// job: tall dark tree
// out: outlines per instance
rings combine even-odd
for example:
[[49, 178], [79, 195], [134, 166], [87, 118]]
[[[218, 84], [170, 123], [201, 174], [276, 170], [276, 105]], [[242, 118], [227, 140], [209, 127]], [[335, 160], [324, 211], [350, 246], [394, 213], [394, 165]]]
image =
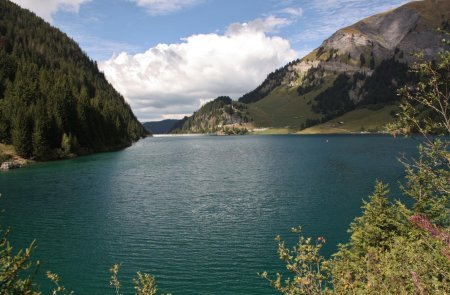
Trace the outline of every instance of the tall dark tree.
[[36, 106], [34, 110], [35, 114], [34, 116], [35, 118], [33, 131], [32, 136], [33, 155], [38, 159], [44, 160], [50, 158], [51, 153], [50, 142], [51, 125], [51, 121], [47, 113], [45, 102], [41, 99]]
[[367, 63], [366, 62], [364, 54], [361, 53], [360, 58], [360, 65], [363, 66]]
[[32, 147], [32, 122], [30, 116], [27, 114], [23, 114], [15, 117], [13, 121], [12, 136], [12, 142], [15, 148], [17, 153], [21, 156], [26, 157], [31, 157], [33, 152]]

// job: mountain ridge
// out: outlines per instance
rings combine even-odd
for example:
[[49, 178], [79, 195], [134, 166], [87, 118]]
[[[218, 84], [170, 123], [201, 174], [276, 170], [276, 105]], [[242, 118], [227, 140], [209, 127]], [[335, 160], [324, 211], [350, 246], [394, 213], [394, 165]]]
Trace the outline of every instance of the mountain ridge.
[[[354, 24], [338, 30], [328, 38], [317, 48], [304, 57], [293, 61], [269, 74], [265, 80], [256, 88], [240, 97], [238, 101], [248, 106], [248, 114], [254, 127], [285, 128], [293, 132], [323, 123], [349, 112], [362, 108], [377, 110], [383, 109], [387, 112], [395, 114], [391, 106], [398, 104], [399, 98], [396, 94], [396, 89], [416, 78], [408, 72], [408, 65], [414, 61], [413, 52], [422, 52], [427, 59], [435, 59], [444, 46], [441, 41], [442, 35], [437, 31], [437, 27], [450, 28], [450, 1], [425, 0], [411, 2], [394, 9], [362, 19]], [[372, 131], [380, 131], [386, 122], [378, 122]], [[388, 118], [388, 116], [382, 115], [376, 118]], [[388, 121], [394, 120], [392, 115]]]
[[221, 96], [205, 104], [190, 117], [186, 117], [176, 123], [170, 131], [172, 133], [215, 133], [223, 135], [244, 134], [248, 132], [248, 128], [252, 125], [249, 124], [251, 120], [248, 113], [247, 106], [244, 104], [233, 100], [227, 96]]
[[143, 123], [143, 125], [147, 130], [148, 131], [153, 134], [166, 134], [170, 132], [170, 131], [176, 123], [180, 121], [181, 120], [175, 119], [164, 119], [166, 120], [156, 121], [152, 121]]

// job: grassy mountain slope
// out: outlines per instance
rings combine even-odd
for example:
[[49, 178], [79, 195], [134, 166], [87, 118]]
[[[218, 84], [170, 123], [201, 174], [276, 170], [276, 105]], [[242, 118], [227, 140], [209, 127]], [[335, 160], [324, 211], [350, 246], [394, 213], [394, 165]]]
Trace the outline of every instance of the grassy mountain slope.
[[0, 143], [13, 144], [18, 154], [28, 158], [46, 159], [64, 157], [70, 155], [112, 150], [125, 147], [147, 134], [143, 126], [139, 123], [122, 96], [108, 83], [103, 74], [97, 69], [97, 64], [88, 57], [73, 40], [32, 13], [6, 0], [1, 0], [0, 5]]
[[285, 78], [288, 73], [290, 67], [294, 64], [300, 60], [297, 60], [289, 63], [285, 66], [276, 70], [268, 75], [261, 85], [260, 85], [254, 90], [242, 96], [239, 101], [243, 103], [250, 103], [255, 102], [265, 97], [278, 87], [284, 83]]
[[[240, 98], [239, 101], [249, 103], [250, 116], [254, 119], [254, 125], [258, 127], [271, 127], [295, 130], [306, 128], [318, 123], [323, 123], [351, 111], [364, 108], [377, 109], [398, 102], [396, 90], [406, 82], [414, 80], [414, 76], [408, 74], [407, 64], [413, 61], [412, 52], [423, 52], [426, 58], [434, 59], [443, 48], [442, 37], [437, 31], [438, 27], [449, 27], [450, 11], [450, 1], [428, 0], [412, 2], [393, 10], [364, 19], [351, 26], [339, 30], [329, 38], [323, 42], [321, 46], [300, 60], [292, 62], [269, 75], [259, 87]], [[379, 115], [378, 119], [384, 121], [371, 126], [382, 125], [393, 118]], [[361, 125], [351, 129], [360, 129], [365, 127]], [[351, 120], [353, 116], [346, 117]], [[355, 113], [365, 112], [360, 110]]]
[[316, 96], [323, 91], [333, 83], [335, 77], [331, 76], [326, 78], [326, 81], [319, 87], [303, 95], [299, 96], [296, 89], [285, 85], [279, 86], [263, 99], [249, 105], [249, 112], [254, 121], [255, 125], [261, 127], [266, 127], [268, 126], [276, 128], [300, 129], [305, 127], [308, 122], [309, 125], [314, 124], [315, 120], [320, 120], [322, 116], [312, 111], [311, 106]]
[[298, 134], [325, 134], [348, 133], [353, 133], [376, 132], [384, 131], [385, 124], [393, 122], [396, 118], [392, 115], [398, 112], [398, 107], [394, 105], [389, 105], [379, 109], [373, 110], [366, 108], [362, 108], [350, 111], [341, 116], [330, 120], [324, 123], [312, 126], [313, 127], [306, 128], [298, 132]]

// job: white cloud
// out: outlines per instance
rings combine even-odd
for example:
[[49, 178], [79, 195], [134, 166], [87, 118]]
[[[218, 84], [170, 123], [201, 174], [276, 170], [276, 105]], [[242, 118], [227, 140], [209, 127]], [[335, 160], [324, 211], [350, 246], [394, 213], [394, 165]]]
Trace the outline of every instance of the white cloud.
[[202, 0], [131, 0], [139, 6], [146, 8], [148, 12], [152, 15], [164, 15], [179, 11], [179, 10], [199, 4]]
[[52, 21], [52, 14], [60, 10], [71, 12], [78, 12], [80, 5], [91, 0], [10, 0], [24, 8], [26, 8], [33, 12], [47, 21], [51, 23]]
[[279, 12], [282, 13], [297, 17], [301, 17], [303, 14], [303, 9], [299, 7], [287, 7], [285, 8], [280, 10]]
[[297, 53], [292, 49], [289, 41], [280, 37], [267, 35], [267, 33], [287, 24], [287, 20], [274, 17], [269, 17], [265, 19], [259, 19], [243, 24], [238, 23], [230, 25], [224, 34], [217, 33], [193, 35], [176, 44], [159, 44], [143, 53], [132, 55], [124, 52], [99, 64], [109, 81], [124, 95], [136, 114], [141, 120], [167, 118], [169, 114], [178, 116], [192, 113], [204, 102], [221, 95], [228, 95], [235, 99], [253, 89], [263, 81], [267, 74], [297, 57]]
[[235, 23], [230, 25], [227, 30], [227, 34], [229, 35], [242, 33], [263, 32], [268, 33], [275, 32], [279, 29], [290, 25], [293, 21], [289, 19], [285, 18], [276, 17], [271, 15], [263, 19], [262, 18], [258, 18], [247, 23]]

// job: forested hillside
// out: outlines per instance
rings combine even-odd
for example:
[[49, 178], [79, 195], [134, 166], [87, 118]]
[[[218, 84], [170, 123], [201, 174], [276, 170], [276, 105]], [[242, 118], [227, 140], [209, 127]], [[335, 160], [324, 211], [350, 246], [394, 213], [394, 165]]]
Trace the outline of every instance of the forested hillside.
[[143, 125], [147, 130], [153, 134], [166, 134], [170, 132], [170, 131], [173, 127], [180, 120], [174, 119], [167, 119], [165, 120], [159, 121], [155, 121], [143, 123]]
[[125, 147], [147, 134], [143, 126], [139, 123], [122, 96], [108, 83], [103, 74], [99, 71], [96, 63], [87, 56], [73, 40], [32, 13], [6, 0], [0, 0], [0, 143], [13, 144], [18, 154], [24, 157], [44, 160], [65, 157], [69, 155], [112, 150]]
[[171, 133], [212, 133], [232, 135], [233, 134], [243, 134], [248, 132], [246, 127], [252, 120], [248, 112], [247, 105], [239, 102], [233, 101], [227, 96], [221, 96], [212, 101], [205, 104], [191, 116], [178, 121], [172, 128]]

